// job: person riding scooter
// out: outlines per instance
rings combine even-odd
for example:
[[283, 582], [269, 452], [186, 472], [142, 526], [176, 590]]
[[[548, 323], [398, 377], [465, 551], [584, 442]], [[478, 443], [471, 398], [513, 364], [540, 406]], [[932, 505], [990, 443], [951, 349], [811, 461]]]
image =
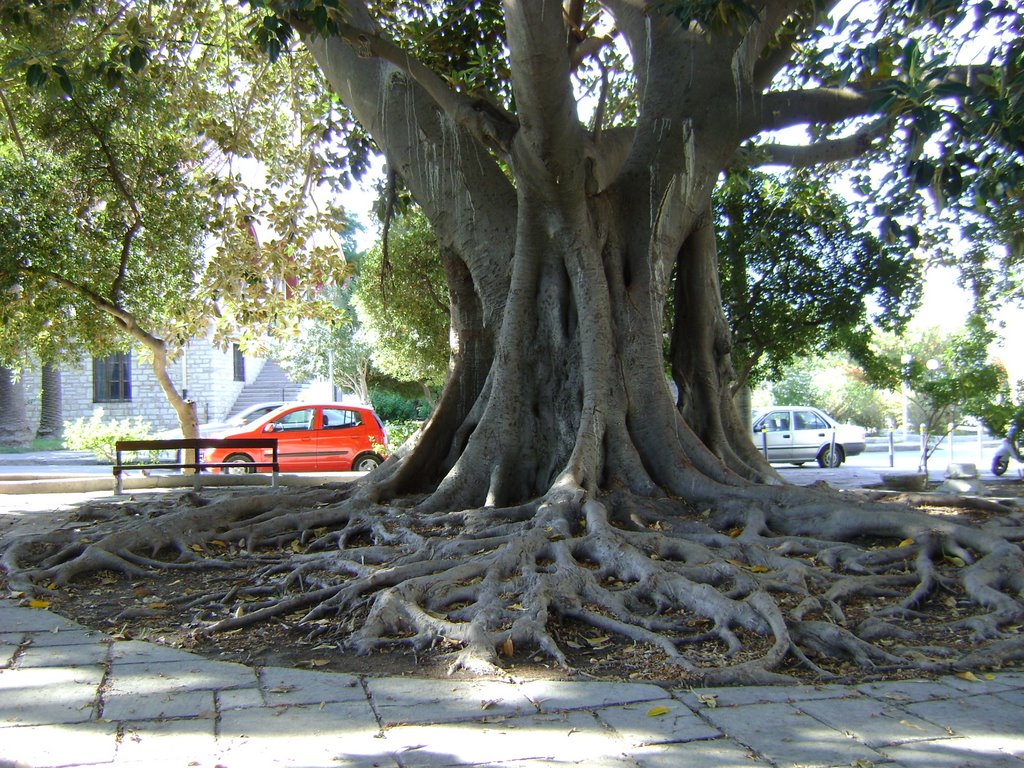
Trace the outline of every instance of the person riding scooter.
[[992, 468], [992, 472], [997, 476], [1004, 474], [1008, 467], [1010, 459], [1012, 458], [1019, 462], [1024, 462], [1021, 456], [1020, 448], [1017, 441], [1018, 429], [1016, 425], [1011, 426], [996, 453], [993, 459]]

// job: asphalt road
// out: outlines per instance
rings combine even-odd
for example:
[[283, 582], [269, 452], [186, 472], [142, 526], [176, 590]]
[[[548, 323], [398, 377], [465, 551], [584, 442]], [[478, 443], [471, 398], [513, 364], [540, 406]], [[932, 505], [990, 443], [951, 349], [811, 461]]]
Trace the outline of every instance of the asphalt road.
[[[0, 475], [111, 475], [110, 464], [98, 464], [87, 452], [53, 451], [34, 454], [0, 454]], [[918, 471], [921, 461], [921, 446], [909, 442], [896, 444], [891, 463], [887, 445], [876, 443], [869, 445], [869, 450], [857, 456], [852, 456], [837, 470], [822, 470], [812, 461], [799, 468], [786, 464], [777, 464], [776, 468], [789, 474], [788, 469], [820, 473], [855, 469], [862, 470], [912, 472]], [[991, 475], [992, 459], [999, 443], [990, 439], [979, 445], [978, 439], [965, 437], [954, 443], [952, 453], [944, 442], [928, 460], [929, 472], [943, 471], [950, 463], [970, 463], [976, 465], [981, 475]], [[1010, 472], [1014, 472], [1017, 466], [1011, 465]]]

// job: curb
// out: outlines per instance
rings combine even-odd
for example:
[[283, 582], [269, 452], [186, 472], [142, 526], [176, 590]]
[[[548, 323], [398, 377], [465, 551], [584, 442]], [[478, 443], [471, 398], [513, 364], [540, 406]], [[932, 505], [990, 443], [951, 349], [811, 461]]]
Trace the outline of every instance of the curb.
[[[112, 476], [94, 475], [65, 475], [57, 477], [49, 476], [9, 475], [0, 480], [0, 494], [42, 494], [96, 492], [115, 493], [115, 481]], [[122, 482], [124, 491], [166, 488], [188, 488], [262, 486], [271, 487], [271, 478], [270, 474], [236, 475], [206, 474], [197, 475], [170, 475], [124, 476]], [[308, 487], [320, 485], [330, 481], [349, 482], [365, 474], [357, 472], [341, 472], [343, 473], [279, 474], [276, 485], [286, 487]]]

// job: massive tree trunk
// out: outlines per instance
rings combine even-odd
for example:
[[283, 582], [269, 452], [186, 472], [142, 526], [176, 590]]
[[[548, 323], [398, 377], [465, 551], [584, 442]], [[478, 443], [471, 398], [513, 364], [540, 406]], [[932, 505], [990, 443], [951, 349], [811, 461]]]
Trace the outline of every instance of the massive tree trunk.
[[[559, 623], [576, 622], [656, 649], [692, 679], [719, 682], [774, 680], [791, 664], [825, 675], [828, 659], [931, 670], [951, 667], [956, 661], [921, 661], [901, 625], [940, 587], [957, 589], [980, 607], [968, 626], [991, 638], [1022, 615], [1021, 583], [1020, 519], [987, 533], [918, 512], [783, 485], [759, 456], [733, 404], [729, 333], [721, 306], [709, 204], [712, 187], [744, 137], [758, 100], [735, 97], [754, 77], [731, 48], [697, 45], [671, 17], [653, 20], [627, 2], [609, 2], [632, 50], [641, 101], [636, 127], [593, 134], [580, 125], [571, 86], [572, 58], [561, 4], [508, 1], [505, 14], [517, 113], [515, 120], [455, 93], [385, 39], [357, 1], [340, 36], [321, 35], [295, 21], [336, 93], [382, 148], [430, 219], [441, 246], [451, 293], [453, 353], [450, 378], [432, 418], [417, 436], [362, 482], [342, 490], [240, 499], [144, 519], [104, 537], [75, 538], [42, 562], [22, 561], [36, 550], [7, 553], [14, 583], [57, 583], [101, 567], [141, 575], [146, 567], [193, 567], [195, 544], [215, 540], [262, 554], [290, 545], [264, 576], [280, 592], [251, 611], [210, 597], [226, 615], [212, 629], [231, 629], [303, 609], [310, 630], [323, 631], [318, 619], [362, 611], [359, 628], [345, 639], [361, 653], [385, 646], [454, 646], [456, 666], [490, 667], [520, 647], [569, 664], [557, 638]], [[674, 399], [664, 372], [663, 323], [666, 301], [675, 303], [669, 363], [678, 394]], [[892, 599], [888, 612], [861, 623], [846, 619], [880, 594]], [[1019, 638], [991, 651], [993, 661], [1021, 655]], [[955, 573], [944, 559], [951, 554], [967, 567]], [[687, 654], [707, 643], [720, 652]]]

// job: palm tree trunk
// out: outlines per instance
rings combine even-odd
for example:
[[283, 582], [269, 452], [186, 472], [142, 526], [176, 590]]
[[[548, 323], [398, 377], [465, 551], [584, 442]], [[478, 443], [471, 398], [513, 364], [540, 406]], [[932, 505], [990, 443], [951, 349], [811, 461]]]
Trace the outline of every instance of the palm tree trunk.
[[40, 419], [36, 437], [42, 439], [62, 438], [63, 421], [62, 406], [62, 386], [60, 369], [57, 365], [50, 363], [43, 363], [41, 377], [41, 396]]

